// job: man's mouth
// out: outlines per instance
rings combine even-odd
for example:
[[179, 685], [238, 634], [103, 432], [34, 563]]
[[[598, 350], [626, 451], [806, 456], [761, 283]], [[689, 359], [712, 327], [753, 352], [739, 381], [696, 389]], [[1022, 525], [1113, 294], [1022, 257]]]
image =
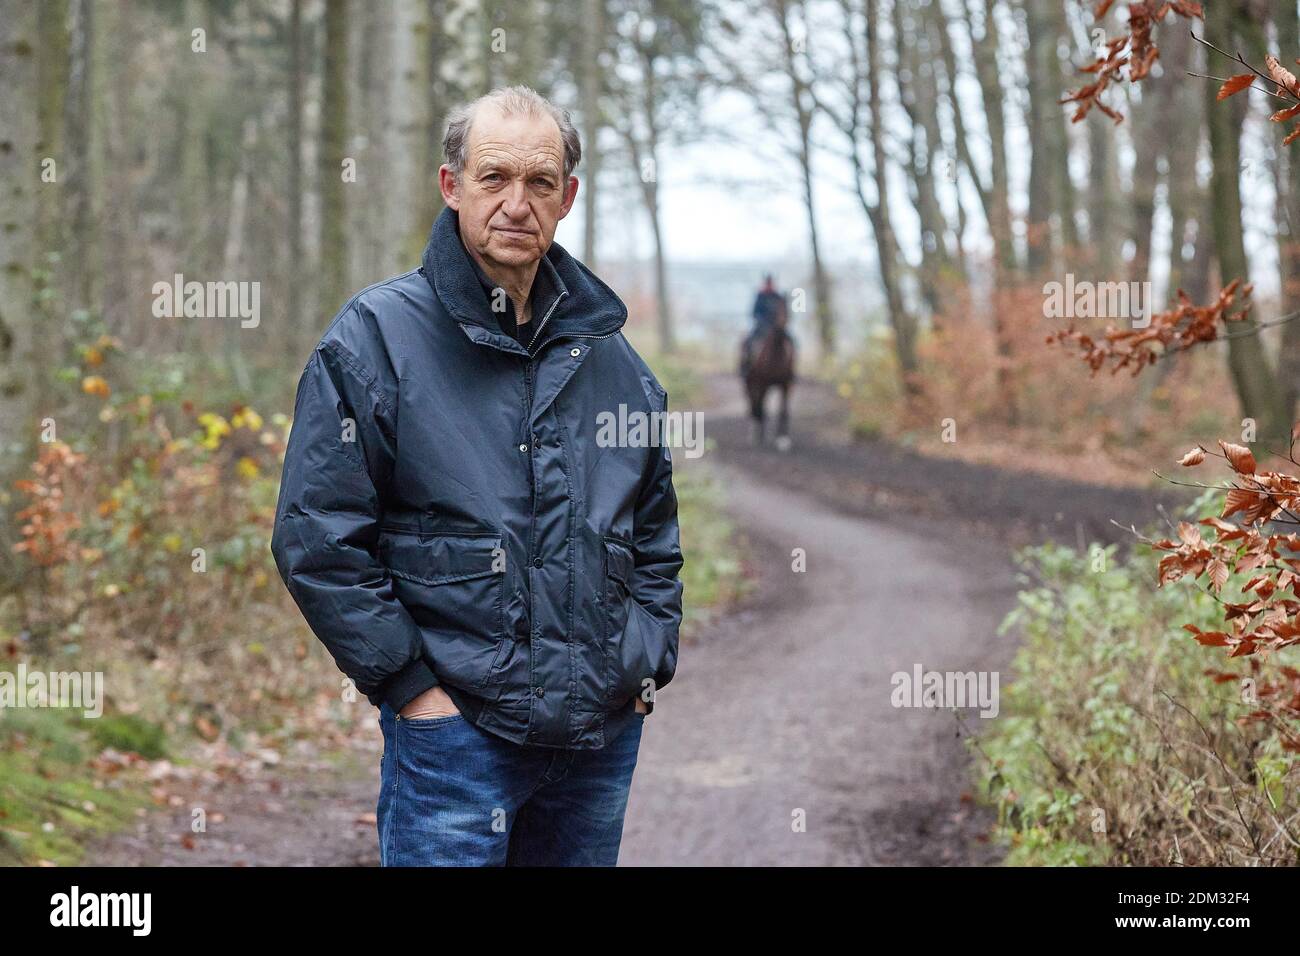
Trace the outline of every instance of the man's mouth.
[[530, 236], [534, 234], [532, 230], [514, 227], [493, 227], [495, 231], [501, 232], [509, 235], [522, 236]]

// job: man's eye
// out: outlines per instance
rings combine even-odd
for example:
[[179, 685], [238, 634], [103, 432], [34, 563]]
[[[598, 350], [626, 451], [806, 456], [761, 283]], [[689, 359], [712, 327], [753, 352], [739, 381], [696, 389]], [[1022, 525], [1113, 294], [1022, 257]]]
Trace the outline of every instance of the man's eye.
[[502, 178], [499, 173], [488, 173], [482, 177], [483, 181], [488, 182], [499, 182]]
[[543, 178], [537, 178], [532, 181], [534, 185], [540, 188], [550, 188], [552, 184], [550, 180]]

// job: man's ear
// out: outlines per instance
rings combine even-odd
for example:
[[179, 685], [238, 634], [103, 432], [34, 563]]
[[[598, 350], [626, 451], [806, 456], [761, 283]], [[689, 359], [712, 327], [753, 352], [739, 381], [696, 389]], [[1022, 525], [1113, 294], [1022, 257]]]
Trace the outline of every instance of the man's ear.
[[439, 186], [445, 204], [454, 211], [459, 211], [459, 183], [455, 173], [444, 163], [439, 169]]
[[566, 184], [564, 201], [560, 211], [559, 218], [561, 219], [568, 215], [572, 208], [579, 188], [579, 181], [577, 177], [570, 176]]

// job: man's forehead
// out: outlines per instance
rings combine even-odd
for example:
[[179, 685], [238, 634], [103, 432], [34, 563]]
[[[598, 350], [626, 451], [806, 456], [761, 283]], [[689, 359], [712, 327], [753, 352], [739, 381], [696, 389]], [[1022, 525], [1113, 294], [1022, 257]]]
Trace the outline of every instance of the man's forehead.
[[536, 162], [550, 160], [558, 165], [562, 160], [563, 148], [558, 126], [552, 117], [521, 114], [503, 115], [497, 110], [485, 106], [476, 114], [471, 124], [468, 147], [471, 157], [477, 160], [496, 158]]

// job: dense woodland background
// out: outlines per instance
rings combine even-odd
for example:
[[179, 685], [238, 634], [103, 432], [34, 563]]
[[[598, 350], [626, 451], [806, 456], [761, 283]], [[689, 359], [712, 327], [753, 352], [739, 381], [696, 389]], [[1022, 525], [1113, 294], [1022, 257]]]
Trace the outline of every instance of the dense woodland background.
[[[1066, 0], [829, 0], [825, 2], [447, 2], [43, 0], [5, 3], [0, 39], [3, 255], [0, 337], [7, 448], [31, 447], [31, 422], [60, 409], [50, 376], [82, 334], [73, 317], [100, 323], [125, 350], [200, 364], [251, 398], [266, 388], [283, 405], [284, 379], [349, 292], [412, 265], [440, 203], [434, 183], [447, 107], [504, 83], [528, 83], [572, 110], [584, 135], [581, 257], [615, 277], [660, 351], [671, 352], [696, 315], [729, 311], [743, 323], [747, 302], [703, 303], [714, 289], [741, 300], [728, 276], [695, 273], [667, 247], [661, 193], [686, 154], [714, 159], [705, 179], [727, 190], [727, 155], [759, 157], [769, 178], [742, 184], [757, 207], [794, 196], [805, 208], [796, 262], [780, 263], [785, 283], [806, 291], [806, 316], [795, 316], [809, 355], [857, 350], [865, 328], [889, 339], [891, 371], [912, 397], [942, 395], [942, 370], [926, 366], [935, 331], [991, 337], [989, 419], [1017, 427], [1033, 417], [1042, 284], [1070, 273], [1093, 282], [1152, 279], [1159, 305], [1181, 287], [1199, 304], [1236, 276], [1257, 281], [1257, 313], [1269, 318], [1295, 310], [1300, 253], [1291, 239], [1300, 179], [1260, 93], [1209, 111], [1218, 85], [1186, 72], [1231, 73], [1171, 15], [1158, 31], [1161, 56], [1148, 82], [1114, 87], [1107, 99], [1127, 120], [1118, 125], [1096, 112], [1077, 125], [1060, 99], [1089, 79], [1079, 71], [1123, 25], [1122, 3], [1094, 22], [1092, 5]], [[1300, 323], [1266, 338], [1232, 339], [1228, 367], [1245, 411], [1279, 434], [1295, 406]], [[180, 272], [196, 280], [258, 280], [265, 318], [257, 331], [238, 331], [231, 322], [157, 321], [149, 311], [152, 283]], [[1296, 13], [1285, 3], [1215, 0], [1203, 28], [1213, 41], [1258, 63], [1266, 50], [1300, 50]], [[602, 234], [636, 223], [650, 259], [601, 263]], [[1148, 400], [1176, 363], [1168, 361], [1136, 397], [1127, 425], [1142, 425]], [[827, 233], [826, 208], [860, 212], [857, 229]], [[344, 182], [343, 160], [355, 161], [355, 181]], [[946, 361], [969, 349], [946, 342]]]
[[[1187, 441], [1236, 434], [1249, 417], [1269, 439], [1287, 434], [1300, 394], [1300, 322], [1279, 321], [1300, 310], [1300, 155], [1280, 145], [1286, 129], [1267, 120], [1278, 105], [1262, 90], [1216, 102], [1221, 78], [1242, 71], [1189, 36], [1188, 21], [1171, 15], [1156, 27], [1160, 56], [1149, 79], [1113, 86], [1105, 98], [1123, 122], [1061, 102], [1090, 79], [1082, 70], [1125, 25], [1129, 5], [1052, 0], [201, 0], [0, 0], [0, 645], [11, 659], [131, 665], [117, 670], [115, 743], [148, 752], [158, 726], [220, 741], [261, 722], [313, 678], [332, 695], [336, 678], [275, 581], [265, 544], [297, 373], [328, 320], [355, 289], [413, 267], [441, 204], [435, 182], [447, 109], [502, 84], [527, 83], [571, 111], [583, 135], [578, 254], [630, 303], [629, 334], [651, 359], [678, 407], [701, 407], [701, 379], [731, 367], [759, 271], [774, 266], [800, 298], [793, 313], [805, 378], [827, 382], [847, 408], [858, 436], [982, 462], [1114, 485], [1141, 485]], [[1160, 312], [1181, 288], [1198, 305], [1236, 278], [1254, 283], [1253, 314], [1268, 328], [1164, 359], [1140, 377], [1095, 375], [1046, 336], [1068, 323], [1044, 317], [1044, 285], [1071, 276], [1093, 283], [1151, 281]], [[793, 201], [792, 257], [725, 268], [677, 257], [665, 200], [698, 171], [699, 182], [764, 206]], [[1208, 0], [1195, 32], [1254, 63], [1300, 56], [1300, 13], [1292, 0]], [[688, 486], [682, 497], [698, 544], [691, 598], [699, 615], [722, 606], [742, 587], [716, 490]], [[155, 318], [152, 287], [178, 273], [188, 280], [260, 282], [262, 321]], [[56, 838], [20, 859], [67, 852]], [[958, 442], [941, 439], [945, 419], [957, 422]]]

